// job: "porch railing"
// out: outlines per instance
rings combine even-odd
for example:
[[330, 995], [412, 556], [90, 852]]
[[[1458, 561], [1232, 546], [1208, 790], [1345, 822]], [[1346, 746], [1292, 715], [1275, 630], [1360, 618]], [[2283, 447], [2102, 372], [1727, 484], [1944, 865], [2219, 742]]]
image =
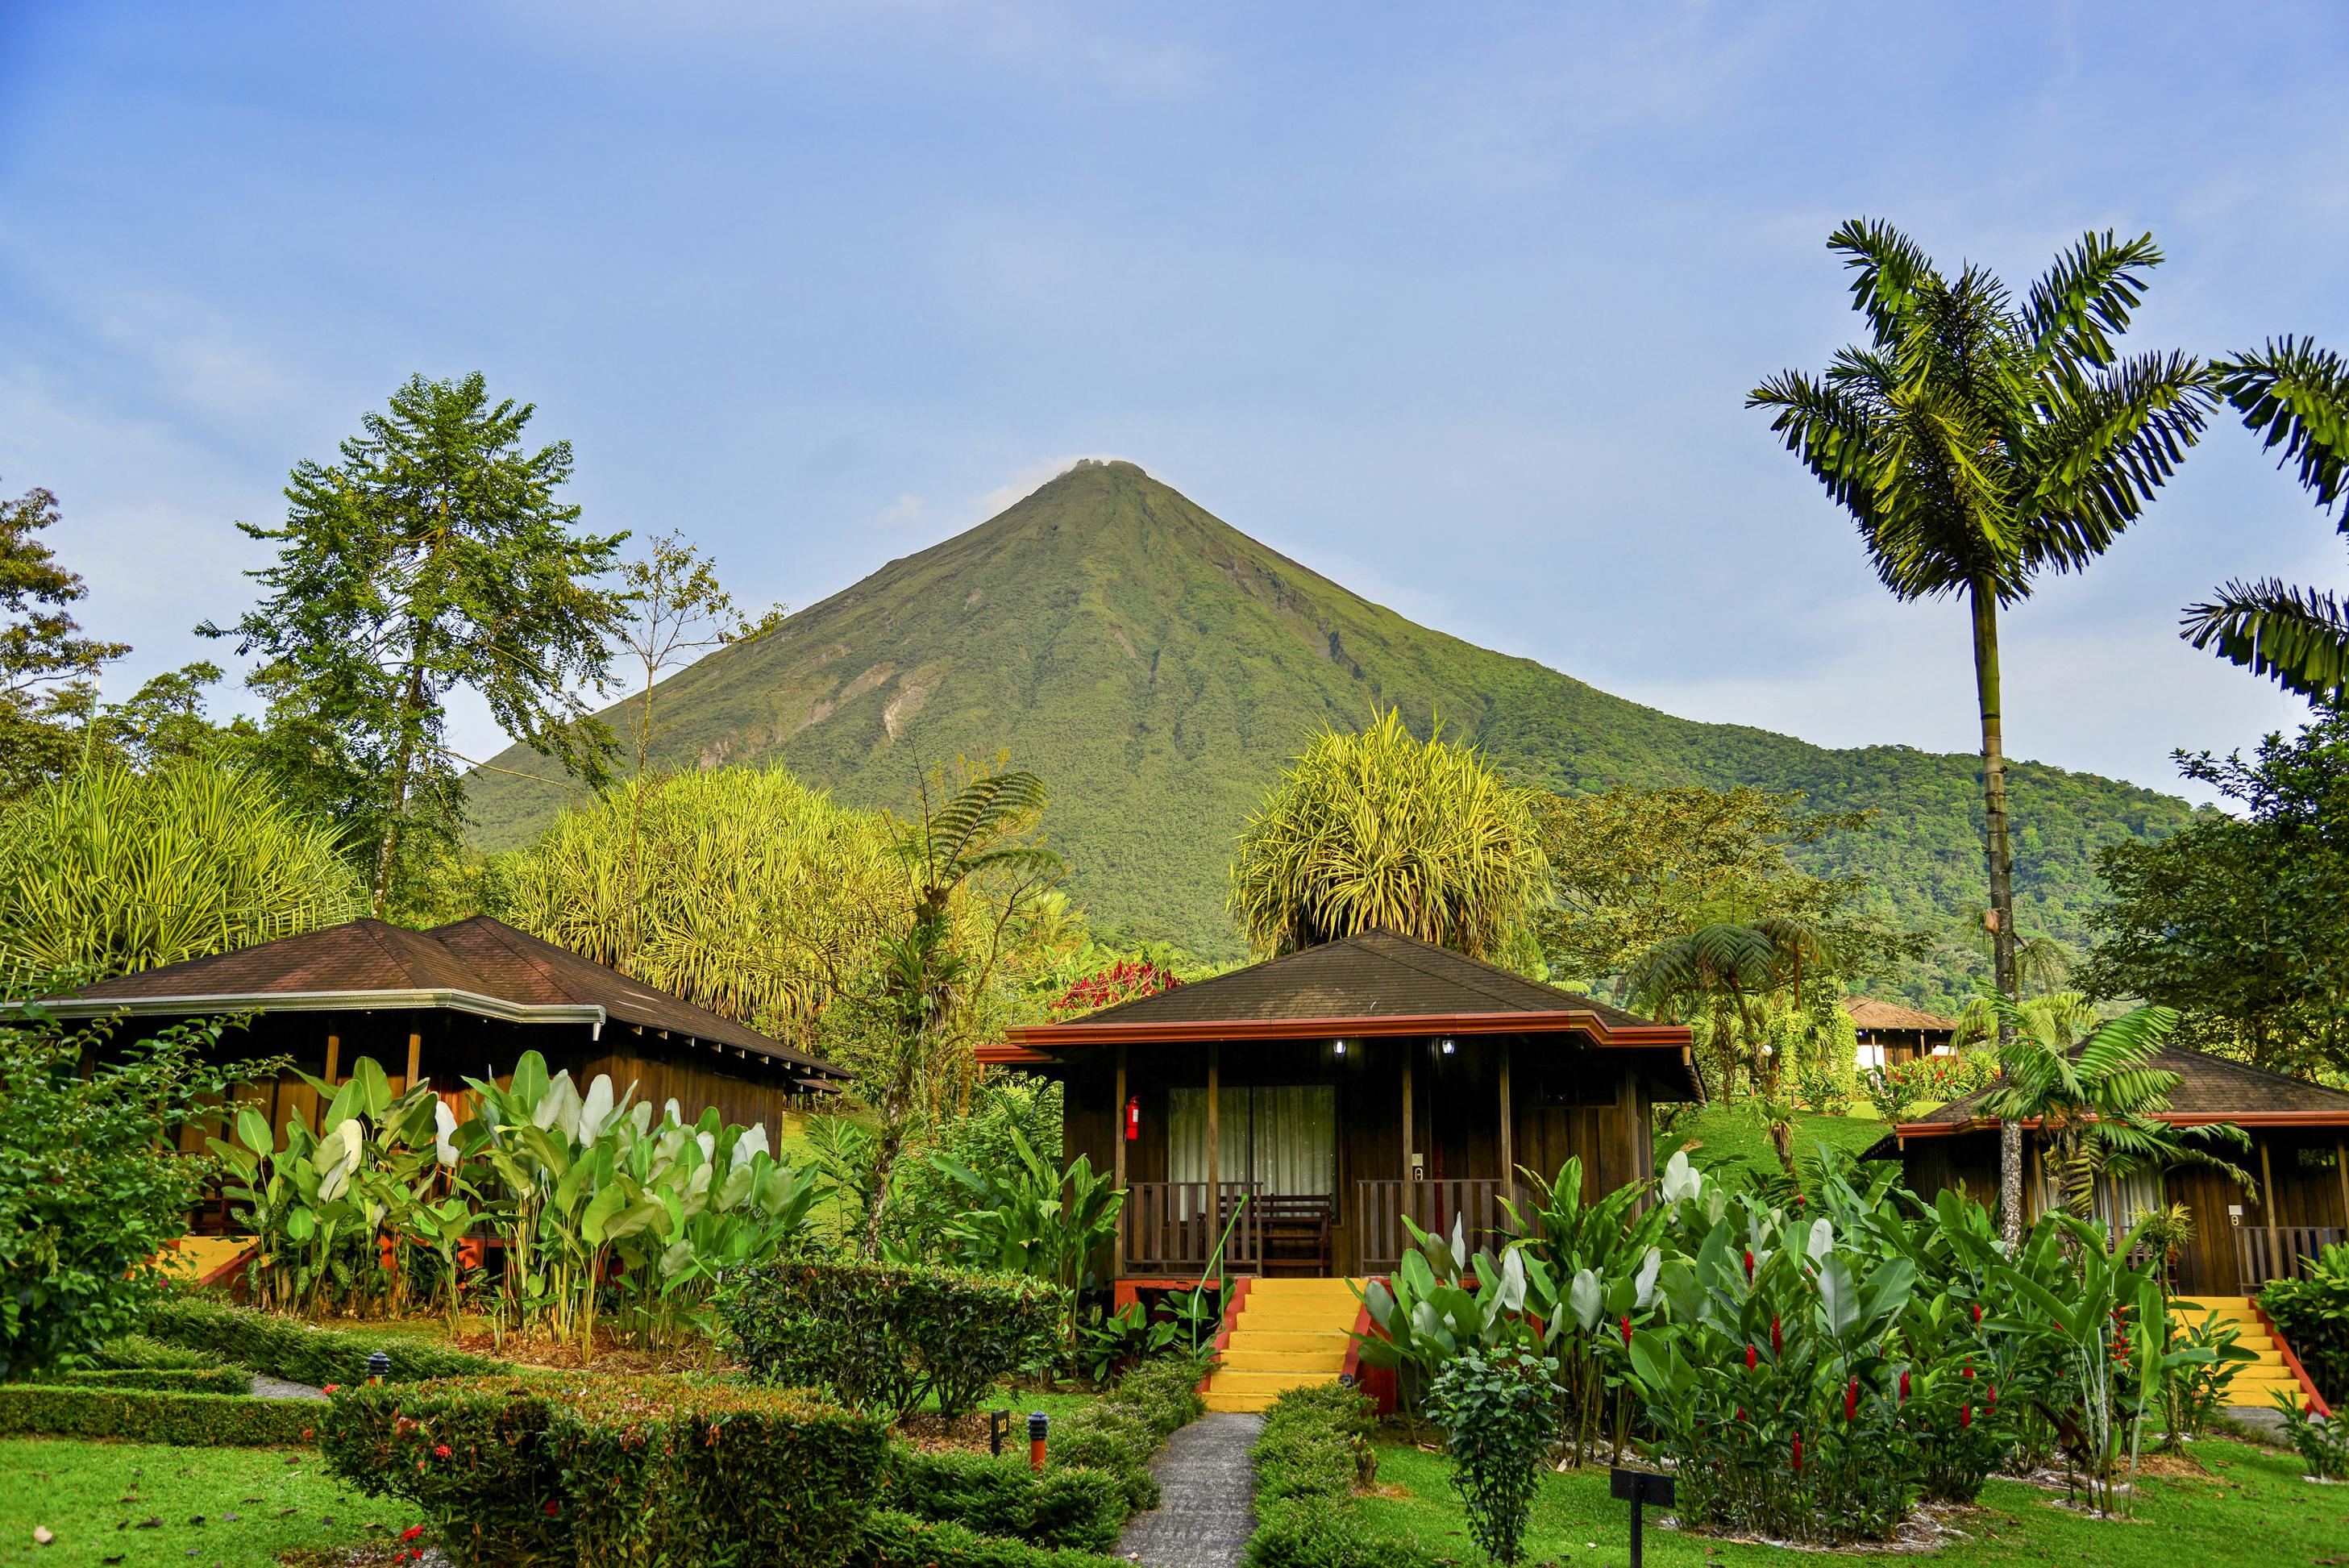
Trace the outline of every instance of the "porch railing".
[[1456, 1220], [1463, 1231], [1471, 1256], [1488, 1245], [1497, 1251], [1509, 1238], [1506, 1211], [1501, 1207], [1503, 1198], [1516, 1198], [1516, 1184], [1495, 1179], [1454, 1179], [1446, 1180], [1359, 1180], [1353, 1215], [1361, 1272], [1369, 1275], [1391, 1272], [1413, 1244], [1402, 1222], [1406, 1218], [1423, 1230], [1450, 1237]]
[[2307, 1265], [2325, 1246], [2341, 1242], [2349, 1232], [2336, 1227], [2253, 1227], [2246, 1225], [2236, 1231], [2240, 1285], [2248, 1294], [2271, 1279], [2304, 1276]]
[[1261, 1193], [1260, 1183], [1216, 1182], [1215, 1201], [1209, 1201], [1210, 1184], [1204, 1181], [1181, 1182], [1131, 1182], [1121, 1217], [1125, 1273], [1178, 1276], [1197, 1273], [1211, 1263], [1216, 1245], [1230, 1226], [1222, 1262], [1232, 1273], [1254, 1274], [1261, 1271], [1264, 1247], [1259, 1205], [1252, 1200]]

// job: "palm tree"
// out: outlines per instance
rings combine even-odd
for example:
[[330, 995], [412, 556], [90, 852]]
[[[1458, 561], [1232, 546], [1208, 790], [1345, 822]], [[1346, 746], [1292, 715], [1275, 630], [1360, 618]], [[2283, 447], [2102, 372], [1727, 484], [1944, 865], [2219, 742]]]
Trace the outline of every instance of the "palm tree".
[[[2211, 366], [2212, 384], [2269, 448], [2283, 447], [2279, 467], [2298, 461], [2300, 483], [2313, 493], [2321, 513], [2339, 508], [2335, 529], [2349, 535], [2349, 361], [2307, 339], [2286, 337], [2258, 351]], [[2188, 608], [2182, 637], [2313, 701], [2336, 702], [2349, 693], [2349, 611], [2331, 591], [2290, 587], [2275, 578], [2251, 583], [2230, 582], [2214, 601]]]
[[1524, 964], [1535, 960], [1529, 918], [1549, 874], [1531, 810], [1532, 792], [1511, 787], [1474, 748], [1443, 742], [1440, 729], [1423, 744], [1410, 734], [1392, 709], [1358, 734], [1324, 730], [1278, 782], [1244, 830], [1231, 873], [1229, 906], [1259, 956], [1277, 956], [1378, 927], [1444, 946], [1485, 961]]
[[[1982, 746], [1991, 927], [1996, 986], [2008, 998], [2019, 997], [2002, 718], [1997, 612], [2028, 597], [2041, 573], [2084, 570], [2132, 522], [2200, 432], [2210, 400], [2199, 363], [2182, 354], [2119, 357], [2115, 346], [2161, 255], [2148, 234], [2126, 243], [2091, 233], [2059, 258], [2019, 306], [1996, 276], [1971, 265], [1951, 282], [1907, 236], [1882, 223], [1850, 221], [1828, 240], [1851, 270], [1853, 303], [1869, 325], [1869, 341], [1840, 350], [1822, 377], [1787, 370], [1753, 390], [1747, 405], [1775, 410], [1773, 429], [1855, 520], [1881, 581], [1902, 601], [1963, 595], [1971, 613]], [[2020, 1239], [2022, 1168], [2019, 1137], [2002, 1140], [2002, 1194], [2009, 1244]]]
[[2148, 1064], [2180, 1017], [2173, 1008], [2147, 1006], [2104, 1023], [2076, 1042], [2067, 1027], [2068, 1009], [2016, 1007], [1998, 997], [2011, 1036], [2001, 1053], [2002, 1080], [1983, 1103], [2008, 1128], [2028, 1120], [2039, 1121], [2070, 1212], [2083, 1220], [2093, 1219], [2097, 1179], [2189, 1163], [2216, 1169], [2250, 1191], [2253, 1184], [2249, 1173], [2213, 1152], [2213, 1146], [2249, 1147], [2248, 1136], [2227, 1123], [2179, 1128], [2156, 1119], [2180, 1082], [2178, 1074]]

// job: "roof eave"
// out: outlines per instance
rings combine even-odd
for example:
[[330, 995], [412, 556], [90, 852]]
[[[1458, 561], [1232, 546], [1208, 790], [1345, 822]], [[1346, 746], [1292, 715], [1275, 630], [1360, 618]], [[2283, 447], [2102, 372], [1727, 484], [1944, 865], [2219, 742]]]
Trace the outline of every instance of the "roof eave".
[[1016, 1027], [1007, 1031], [1007, 1044], [1039, 1054], [1081, 1046], [1121, 1044], [1283, 1040], [1579, 1032], [1602, 1046], [1686, 1047], [1693, 1038], [1688, 1026], [1659, 1023], [1616, 1024], [1586, 1009], [1561, 1010], [1118, 1023], [1071, 1023]]
[[[2148, 1118], [2169, 1126], [2189, 1127], [2231, 1125], [2245, 1127], [2349, 1127], [2349, 1109], [2220, 1112], [2166, 1112], [2154, 1114]], [[1896, 1124], [1895, 1134], [1901, 1138], [1949, 1136], [1996, 1129], [2002, 1123], [1997, 1116], [1982, 1116], [1958, 1122], [1920, 1122]], [[2027, 1130], [2035, 1130], [2043, 1125], [2041, 1118], [2024, 1118], [2019, 1125]]]
[[608, 1014], [602, 1005], [579, 1003], [550, 1004], [522, 1003], [474, 992], [445, 988], [393, 989], [195, 994], [109, 998], [28, 999], [0, 1002], [0, 1015], [24, 1016], [36, 1010], [59, 1019], [87, 1019], [117, 1016], [174, 1016], [282, 1011], [310, 1012], [440, 1010], [461, 1012], [502, 1022], [524, 1023], [585, 1023], [598, 1037]]

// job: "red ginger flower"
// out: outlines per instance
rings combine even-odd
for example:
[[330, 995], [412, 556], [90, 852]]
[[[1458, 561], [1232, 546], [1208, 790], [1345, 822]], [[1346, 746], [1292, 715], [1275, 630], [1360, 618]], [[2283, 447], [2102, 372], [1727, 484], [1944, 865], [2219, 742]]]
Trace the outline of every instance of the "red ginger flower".
[[1963, 1366], [1961, 1369], [1961, 1377], [1965, 1380], [1973, 1380], [1976, 1375], [1969, 1360]]
[[1849, 1382], [1845, 1399], [1845, 1417], [1847, 1423], [1856, 1419], [1859, 1397], [1860, 1385], [1857, 1377], [1854, 1376]]
[[1793, 1436], [1791, 1451], [1793, 1469], [1798, 1474], [1801, 1470], [1803, 1459], [1801, 1434], [1797, 1432]]
[[1745, 1364], [1748, 1372], [1755, 1369], [1758, 1364], [1758, 1355], [1755, 1345], [1750, 1342], [1746, 1348]]
[[1977, 1327], [1982, 1323], [1982, 1312], [1979, 1301], [1971, 1303], [1971, 1311], [1972, 1322]]
[[1774, 1356], [1783, 1353], [1783, 1340], [1780, 1317], [1774, 1314], [1771, 1324], [1771, 1343], [1773, 1347]]
[[1750, 1283], [1754, 1274], [1755, 1267], [1754, 1254], [1751, 1248], [1744, 1249], [1743, 1260], [1745, 1274]]
[[543, 1512], [548, 1517], [556, 1517], [559, 1513], [559, 1504], [556, 1501], [549, 1500], [543, 1506]]
[[1995, 1386], [1989, 1386], [1986, 1405], [1986, 1413], [1994, 1411], [1997, 1398], [1997, 1393]]
[[1971, 1404], [1961, 1406], [1960, 1424], [1961, 1429], [1968, 1428], [1971, 1422]]
[[1619, 1331], [1622, 1343], [1627, 1346], [1630, 1344], [1633, 1336], [1632, 1320], [1626, 1314], [1619, 1319]]
[[1909, 1370], [1904, 1368], [1899, 1379], [1899, 1401], [1904, 1407], [1910, 1391], [1910, 1375]]

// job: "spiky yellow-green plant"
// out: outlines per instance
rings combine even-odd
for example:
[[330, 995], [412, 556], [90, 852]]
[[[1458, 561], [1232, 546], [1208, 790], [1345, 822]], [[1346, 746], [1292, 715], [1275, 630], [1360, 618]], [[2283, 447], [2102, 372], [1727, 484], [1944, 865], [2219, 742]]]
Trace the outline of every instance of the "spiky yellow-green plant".
[[357, 879], [331, 829], [297, 814], [258, 775], [215, 763], [191, 762], [148, 775], [98, 763], [40, 786], [0, 810], [0, 979], [17, 984], [67, 971], [98, 978], [125, 974], [287, 936], [352, 919], [365, 908]]
[[1232, 872], [1228, 906], [1259, 956], [1277, 956], [1377, 927], [1439, 944], [1491, 962], [1523, 963], [1530, 948], [1527, 922], [1549, 873], [1531, 811], [1532, 792], [1511, 787], [1472, 747], [1414, 738], [1392, 709], [1357, 734], [1325, 730], [1282, 777], [1243, 832]]
[[634, 781], [559, 817], [539, 843], [505, 867], [503, 914], [519, 928], [733, 1018], [790, 1033], [804, 1029], [840, 985], [869, 965], [885, 933], [904, 926], [913, 899], [889, 819], [882, 814], [845, 809], [782, 772], [733, 768]]

